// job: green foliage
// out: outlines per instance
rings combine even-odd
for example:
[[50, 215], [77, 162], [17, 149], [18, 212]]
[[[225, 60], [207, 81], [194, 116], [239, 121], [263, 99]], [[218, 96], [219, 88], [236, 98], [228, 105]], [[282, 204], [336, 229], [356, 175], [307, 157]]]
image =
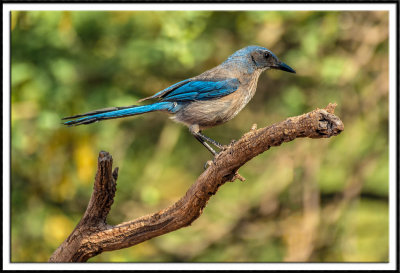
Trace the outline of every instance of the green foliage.
[[199, 11], [21, 11], [12, 13], [11, 54], [11, 142], [11, 261], [16, 262], [44, 262], [70, 233], [84, 212], [91, 193], [99, 151], [104, 150], [111, 153], [120, 172], [115, 200], [109, 219], [111, 225], [156, 211], [178, 200], [203, 170], [204, 163], [212, 157], [188, 132], [187, 128], [172, 122], [164, 115], [158, 113], [70, 128], [61, 125], [61, 118], [100, 108], [135, 104], [138, 99], [151, 95], [178, 81], [198, 74], [218, 64], [235, 51], [247, 45], [266, 46], [297, 71], [296, 75], [270, 70], [261, 76], [256, 97], [235, 119], [206, 133], [224, 144], [237, 139], [256, 122], [260, 127], [336, 102], [338, 106], [336, 112], [345, 123], [345, 131], [337, 137], [318, 140], [300, 139], [263, 153], [240, 170], [247, 179], [245, 183], [228, 183], [211, 199], [202, 216], [190, 226], [130, 248], [101, 254], [89, 261], [94, 262], [234, 262], [327, 261], [331, 262], [388, 261], [388, 12], [249, 11], [245, 12]]

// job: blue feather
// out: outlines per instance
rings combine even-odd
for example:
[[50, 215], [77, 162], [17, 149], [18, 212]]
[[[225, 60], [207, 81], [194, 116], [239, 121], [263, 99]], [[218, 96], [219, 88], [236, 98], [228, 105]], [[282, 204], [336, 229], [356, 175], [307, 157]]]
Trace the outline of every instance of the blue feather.
[[159, 98], [164, 96], [170, 92], [183, 85], [190, 81], [190, 79], [188, 79], [174, 84], [167, 88], [157, 93], [152, 96], [144, 98], [139, 100], [139, 102], [150, 99]]
[[187, 101], [203, 100], [219, 98], [230, 94], [237, 90], [239, 84], [239, 80], [235, 78], [221, 81], [190, 81], [185, 84], [166, 94], [162, 97], [162, 101], [189, 102]]
[[[167, 111], [173, 113], [180, 108], [174, 103], [172, 102], [157, 102], [157, 103], [141, 106], [133, 106], [129, 108], [117, 110], [112, 110], [106, 111], [99, 113], [88, 113], [78, 116], [85, 116], [83, 117], [63, 123], [66, 125], [76, 125], [87, 124], [95, 122], [106, 119], [110, 119], [123, 117], [137, 115], [150, 112], [157, 111]], [[73, 116], [69, 118], [74, 118]]]

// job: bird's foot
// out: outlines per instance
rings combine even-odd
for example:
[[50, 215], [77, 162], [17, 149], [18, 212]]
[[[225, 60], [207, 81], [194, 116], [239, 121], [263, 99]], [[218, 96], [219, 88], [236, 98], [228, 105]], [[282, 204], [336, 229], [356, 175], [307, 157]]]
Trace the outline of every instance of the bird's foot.
[[229, 144], [225, 145], [222, 145], [221, 150], [222, 151], [227, 149], [231, 147], [236, 141], [237, 140], [232, 140]]
[[220, 148], [221, 151], [227, 150], [229, 148], [236, 142], [236, 140], [232, 140], [229, 144], [225, 145], [220, 145], [222, 146], [217, 148]]
[[205, 170], [213, 164], [213, 160], [209, 160], [205, 163], [204, 168]]

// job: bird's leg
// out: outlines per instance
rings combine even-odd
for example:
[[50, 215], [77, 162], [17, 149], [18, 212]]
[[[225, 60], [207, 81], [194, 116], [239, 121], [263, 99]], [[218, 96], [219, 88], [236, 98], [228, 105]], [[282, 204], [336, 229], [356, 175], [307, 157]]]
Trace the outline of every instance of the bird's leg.
[[214, 156], [218, 154], [217, 153], [202, 137], [198, 134], [200, 133], [193, 133], [193, 136], [202, 144], [211, 152]]
[[224, 146], [216, 141], [212, 139], [211, 138], [206, 136], [201, 133], [201, 132], [200, 130], [197, 134], [205, 141], [206, 141], [213, 144], [214, 145], [220, 149], [223, 149]]
[[215, 156], [218, 154], [206, 141], [208, 141], [218, 147], [219, 146], [214, 143], [220, 144], [215, 141], [205, 136], [200, 133], [200, 129], [198, 125], [196, 124], [189, 126], [189, 130], [194, 137], [203, 145]]

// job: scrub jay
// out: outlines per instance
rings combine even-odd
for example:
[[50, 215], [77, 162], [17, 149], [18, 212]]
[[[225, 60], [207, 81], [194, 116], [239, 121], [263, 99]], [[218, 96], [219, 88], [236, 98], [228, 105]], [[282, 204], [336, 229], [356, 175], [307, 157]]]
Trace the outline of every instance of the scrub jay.
[[158, 101], [151, 104], [139, 106], [135, 105], [123, 107], [116, 107], [97, 110], [83, 114], [64, 118], [65, 119], [75, 119], [64, 123], [69, 126], [87, 124], [107, 119], [119, 118], [157, 111], [168, 112], [173, 120], [188, 126], [190, 132], [200, 142], [215, 156], [217, 152], [208, 144], [210, 143], [223, 150], [223, 145], [204, 135], [200, 132], [204, 129], [225, 123], [233, 118], [239, 113], [255, 94], [259, 76], [264, 70], [275, 69], [296, 73], [293, 69], [281, 61], [268, 49], [258, 46], [248, 46], [237, 51], [221, 64], [197, 76], [179, 82], [149, 97], [138, 100], [158, 99]]

